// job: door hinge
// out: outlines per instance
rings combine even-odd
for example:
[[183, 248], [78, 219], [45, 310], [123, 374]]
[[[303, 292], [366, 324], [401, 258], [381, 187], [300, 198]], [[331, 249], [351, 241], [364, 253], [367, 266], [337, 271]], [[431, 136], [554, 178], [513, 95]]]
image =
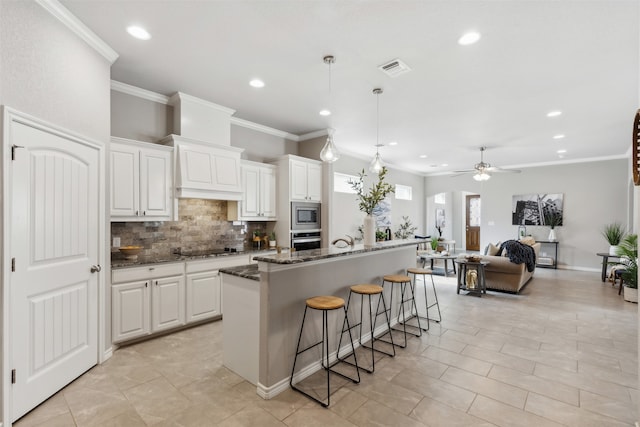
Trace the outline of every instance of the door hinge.
[[16, 382], [16, 370], [14, 369], [12, 369], [11, 374], [11, 384], [15, 384]]
[[14, 144], [11, 148], [11, 160], [15, 160], [15, 152], [17, 148], [24, 148], [24, 146], [19, 146]]
[[11, 271], [14, 272], [15, 272], [15, 258], [12, 258], [11, 261]]

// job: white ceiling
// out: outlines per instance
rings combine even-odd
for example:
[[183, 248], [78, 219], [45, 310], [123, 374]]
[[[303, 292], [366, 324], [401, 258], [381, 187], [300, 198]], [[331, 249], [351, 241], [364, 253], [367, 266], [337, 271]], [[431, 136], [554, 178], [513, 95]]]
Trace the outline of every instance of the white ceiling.
[[[399, 145], [381, 147], [381, 156], [389, 165], [426, 174], [469, 168], [479, 161], [479, 146], [488, 146], [484, 161], [503, 167], [621, 156], [628, 152], [633, 117], [639, 105], [640, 12], [638, 1], [597, 0], [583, 1], [552, 0], [470, 1], [374, 1], [352, 0], [328, 1], [267, 0], [257, 1], [130, 1], [62, 0], [62, 4], [121, 55], [112, 68], [112, 79], [166, 95], [179, 91], [237, 110], [234, 116], [298, 135], [333, 126], [340, 151], [369, 159], [374, 154], [376, 141], [376, 86], [385, 90], [380, 97], [379, 140], [383, 145], [396, 140]], [[376, 67], [395, 58], [401, 58], [413, 71], [395, 78], [387, 77]], [[149, 41], [135, 40], [124, 31], [131, 23], [143, 26], [153, 35]], [[457, 39], [469, 29], [482, 33], [481, 41], [471, 46], [458, 46]], [[322, 60], [329, 53], [337, 59], [331, 70], [333, 85], [329, 98], [329, 68]], [[247, 84], [255, 76], [265, 81], [266, 87], [256, 90]], [[317, 113], [331, 101], [333, 114], [329, 119]], [[550, 110], [564, 111], [558, 118], [545, 117]], [[551, 138], [558, 133], [566, 135], [562, 140]], [[560, 159], [557, 149], [568, 150]]]

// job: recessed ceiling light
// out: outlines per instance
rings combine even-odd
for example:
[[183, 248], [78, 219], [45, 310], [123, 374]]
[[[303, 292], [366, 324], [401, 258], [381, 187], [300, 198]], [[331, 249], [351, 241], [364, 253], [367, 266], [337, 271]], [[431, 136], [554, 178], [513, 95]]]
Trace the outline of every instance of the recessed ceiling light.
[[398, 142], [396, 141], [392, 141], [387, 145], [391, 146], [395, 146], [398, 145]]
[[144, 28], [134, 25], [127, 27], [127, 32], [132, 36], [138, 39], [143, 40], [148, 40], [152, 37], [151, 36]]
[[561, 115], [562, 113], [561, 111], [557, 110], [553, 111], [549, 111], [551, 112], [547, 113], [547, 117], [557, 117]]
[[319, 114], [322, 116], [327, 116], [331, 115], [331, 112], [329, 110], [325, 109], [324, 109], [319, 112]]
[[448, 165], [447, 163], [444, 163], [440, 166], [445, 167], [449, 166]]
[[481, 37], [480, 33], [479, 33], [472, 31], [467, 33], [466, 33], [459, 38], [458, 43], [458, 44], [463, 45], [470, 45], [476, 43]]
[[557, 150], [558, 155], [559, 154], [563, 154], [567, 152], [567, 150], [565, 149], [559, 149], [561, 150]]
[[255, 88], [261, 88], [265, 86], [265, 84], [262, 80], [258, 79], [254, 79], [249, 82], [250, 86], [254, 87]]
[[423, 154], [418, 157], [420, 158], [424, 158], [422, 159], [427, 158], [427, 155], [425, 154]]
[[561, 139], [565, 138], [565, 135], [563, 134], [556, 134], [558, 135], [554, 135], [553, 138], [554, 139]]

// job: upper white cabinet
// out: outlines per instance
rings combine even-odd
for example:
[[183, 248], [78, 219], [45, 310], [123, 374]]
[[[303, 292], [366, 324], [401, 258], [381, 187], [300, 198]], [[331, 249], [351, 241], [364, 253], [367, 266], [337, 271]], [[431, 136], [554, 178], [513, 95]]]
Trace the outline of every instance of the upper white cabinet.
[[236, 204], [228, 203], [228, 220], [234, 220], [257, 221], [272, 221], [277, 220], [276, 203], [276, 188], [277, 168], [272, 165], [268, 165], [255, 162], [243, 161], [241, 167], [241, 175], [243, 195], [242, 200]]
[[290, 199], [293, 201], [300, 201], [321, 202], [322, 196], [322, 171], [320, 163], [312, 160], [299, 160], [289, 159]]
[[241, 200], [242, 194], [240, 171], [240, 158], [243, 150], [235, 147], [212, 144], [175, 135], [171, 135], [160, 141], [175, 148], [175, 161], [176, 169], [175, 184], [177, 197], [184, 198], [196, 198], [226, 200]]
[[112, 137], [111, 142], [110, 167], [111, 173], [110, 212], [112, 221], [148, 221], [171, 220], [173, 210], [172, 195], [172, 149], [166, 146]]

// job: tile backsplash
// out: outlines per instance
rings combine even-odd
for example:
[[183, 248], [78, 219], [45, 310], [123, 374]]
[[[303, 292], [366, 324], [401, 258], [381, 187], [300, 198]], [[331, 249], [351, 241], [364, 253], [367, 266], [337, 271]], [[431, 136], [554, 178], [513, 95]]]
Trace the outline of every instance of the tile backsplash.
[[174, 249], [195, 250], [222, 249], [226, 247], [244, 249], [252, 246], [251, 237], [254, 231], [269, 232], [273, 227], [273, 223], [255, 222], [232, 222], [227, 220], [227, 202], [218, 200], [192, 199], [179, 199], [179, 221], [171, 222], [111, 222], [111, 243], [114, 237], [120, 237], [122, 246], [135, 245], [144, 246], [143, 255], [165, 256], [172, 253]]

